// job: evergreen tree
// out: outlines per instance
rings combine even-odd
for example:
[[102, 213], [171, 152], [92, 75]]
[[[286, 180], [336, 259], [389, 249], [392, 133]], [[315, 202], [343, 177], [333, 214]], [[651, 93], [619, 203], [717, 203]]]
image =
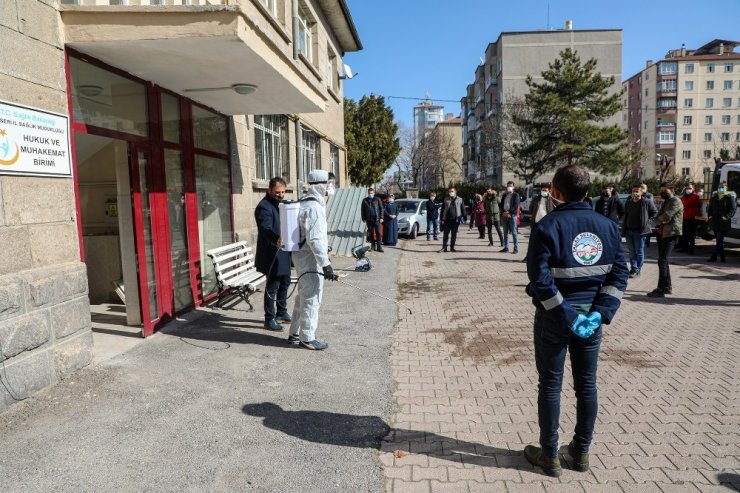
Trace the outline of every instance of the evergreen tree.
[[603, 125], [605, 121], [621, 110], [620, 92], [609, 93], [609, 89], [615, 84], [614, 76], [604, 78], [596, 69], [597, 60], [592, 58], [583, 65], [577, 52], [568, 48], [561, 52], [559, 58], [549, 64], [549, 69], [541, 73], [545, 82], [535, 83], [530, 75], [526, 80], [529, 91], [525, 98], [526, 105], [530, 111], [522, 115], [513, 115], [514, 123], [526, 131], [531, 139], [516, 148], [516, 157], [525, 163], [539, 162], [537, 167], [550, 171], [561, 165], [577, 164], [605, 174], [615, 174], [630, 166], [634, 158], [627, 145], [627, 132], [616, 125]]
[[393, 119], [393, 111], [386, 105], [383, 97], [372, 95], [363, 96], [358, 103], [351, 99], [344, 99], [345, 141], [347, 149], [347, 165], [350, 178], [353, 184], [365, 186], [381, 181], [384, 173], [394, 162], [401, 150], [397, 134], [398, 128]]

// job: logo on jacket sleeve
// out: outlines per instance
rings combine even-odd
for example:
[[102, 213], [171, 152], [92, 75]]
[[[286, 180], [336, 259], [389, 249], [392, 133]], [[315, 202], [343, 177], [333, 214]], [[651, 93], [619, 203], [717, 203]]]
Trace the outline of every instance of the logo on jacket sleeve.
[[599, 260], [603, 252], [603, 244], [599, 237], [592, 233], [588, 232], [584, 232], [576, 236], [572, 245], [572, 253], [575, 260], [582, 265], [593, 265]]

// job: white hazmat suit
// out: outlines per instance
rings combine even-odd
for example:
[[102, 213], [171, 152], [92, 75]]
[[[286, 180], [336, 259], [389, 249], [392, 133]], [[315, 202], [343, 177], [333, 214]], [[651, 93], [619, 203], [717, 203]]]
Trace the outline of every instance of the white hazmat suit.
[[[308, 180], [310, 185], [307, 193], [301, 201], [298, 214], [298, 222], [302, 244], [299, 250], [293, 253], [292, 258], [299, 278], [290, 331], [290, 338], [298, 337], [302, 343], [307, 343], [315, 340], [315, 334], [318, 324], [319, 310], [322, 298], [324, 279], [323, 274], [314, 274], [310, 272], [323, 272], [324, 267], [331, 265], [328, 253], [328, 236], [326, 216], [326, 207], [324, 197], [327, 191], [328, 172], [323, 170], [314, 170], [309, 173]], [[311, 196], [317, 200], [307, 199]]]

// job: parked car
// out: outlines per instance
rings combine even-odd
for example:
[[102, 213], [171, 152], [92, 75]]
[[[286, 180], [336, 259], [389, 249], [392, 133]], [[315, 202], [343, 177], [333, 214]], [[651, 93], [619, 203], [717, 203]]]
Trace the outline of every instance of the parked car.
[[416, 238], [418, 234], [426, 234], [427, 219], [425, 205], [428, 199], [399, 199], [394, 202], [398, 208], [398, 233], [411, 239]]

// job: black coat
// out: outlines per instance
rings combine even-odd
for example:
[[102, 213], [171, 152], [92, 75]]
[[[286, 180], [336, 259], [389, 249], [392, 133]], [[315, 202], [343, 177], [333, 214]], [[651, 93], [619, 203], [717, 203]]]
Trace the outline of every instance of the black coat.
[[737, 206], [736, 199], [732, 194], [726, 194], [721, 199], [716, 192], [711, 197], [708, 208], [707, 213], [710, 218], [710, 224], [715, 232], [728, 232], [731, 228], [731, 219], [736, 213]]
[[607, 212], [606, 216], [613, 220], [615, 223], [619, 224], [620, 220], [624, 214], [624, 206], [618, 195], [615, 194], [606, 199], [602, 195], [596, 202], [594, 210], [598, 213], [603, 215], [604, 210], [603, 208], [605, 200], [608, 200], [607, 207]]
[[290, 276], [291, 258], [290, 253], [282, 250], [275, 244], [280, 237], [279, 202], [267, 194], [258, 204], [255, 210], [255, 218], [258, 229], [258, 235], [255, 262], [256, 269], [270, 278], [277, 276]]
[[361, 211], [361, 218], [363, 222], [371, 221], [380, 222], [383, 218], [383, 209], [382, 201], [376, 195], [371, 201], [367, 196], [362, 200]]
[[439, 217], [439, 210], [442, 205], [430, 199], [425, 202], [425, 204], [427, 215], [427, 220], [437, 220]]

